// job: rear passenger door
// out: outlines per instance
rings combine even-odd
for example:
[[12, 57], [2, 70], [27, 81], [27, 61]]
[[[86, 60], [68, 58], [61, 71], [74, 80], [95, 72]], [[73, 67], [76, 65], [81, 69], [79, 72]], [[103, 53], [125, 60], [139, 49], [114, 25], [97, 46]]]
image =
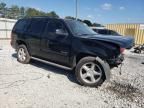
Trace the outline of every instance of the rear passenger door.
[[36, 18], [35, 19], [31, 19], [31, 21], [29, 27], [28, 26], [26, 33], [25, 31], [26, 38], [29, 44], [30, 50], [32, 55], [37, 56], [41, 55], [40, 54], [40, 44], [41, 40], [40, 42], [41, 38], [41, 35], [44, 29], [45, 23], [46, 25], [45, 20]]
[[46, 58], [57, 63], [68, 65], [69, 64], [69, 60], [70, 52], [71, 42], [70, 40], [71, 36], [67, 35], [68, 36], [62, 35], [60, 35], [56, 34], [56, 30], [60, 29], [66, 33], [69, 34], [67, 29], [64, 23], [65, 22], [63, 22], [59, 20], [50, 20], [47, 24], [41, 43], [41, 49], [45, 56], [45, 58]]

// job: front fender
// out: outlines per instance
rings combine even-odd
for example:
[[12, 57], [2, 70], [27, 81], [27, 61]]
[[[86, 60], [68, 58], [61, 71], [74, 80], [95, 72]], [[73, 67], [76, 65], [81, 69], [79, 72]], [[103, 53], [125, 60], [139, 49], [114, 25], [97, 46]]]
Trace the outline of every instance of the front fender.
[[98, 57], [96, 57], [96, 61], [98, 61], [102, 66], [103, 67], [106, 78], [107, 81], [110, 81], [111, 71], [110, 73], [110, 68], [109, 64], [105, 61], [101, 59]]

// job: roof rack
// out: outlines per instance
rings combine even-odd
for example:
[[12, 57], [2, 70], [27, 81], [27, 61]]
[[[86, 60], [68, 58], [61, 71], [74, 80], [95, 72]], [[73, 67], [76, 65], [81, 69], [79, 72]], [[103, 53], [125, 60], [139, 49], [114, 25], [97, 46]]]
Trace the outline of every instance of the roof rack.
[[26, 17], [26, 16], [22, 18], [50, 18], [61, 19], [59, 18], [47, 16], [34, 16]]

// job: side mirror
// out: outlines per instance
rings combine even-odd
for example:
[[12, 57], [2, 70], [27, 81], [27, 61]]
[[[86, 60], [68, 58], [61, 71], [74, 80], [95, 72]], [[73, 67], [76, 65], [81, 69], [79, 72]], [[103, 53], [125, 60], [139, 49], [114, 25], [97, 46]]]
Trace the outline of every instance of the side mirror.
[[68, 33], [66, 32], [62, 29], [56, 29], [56, 33], [57, 35], [68, 36]]

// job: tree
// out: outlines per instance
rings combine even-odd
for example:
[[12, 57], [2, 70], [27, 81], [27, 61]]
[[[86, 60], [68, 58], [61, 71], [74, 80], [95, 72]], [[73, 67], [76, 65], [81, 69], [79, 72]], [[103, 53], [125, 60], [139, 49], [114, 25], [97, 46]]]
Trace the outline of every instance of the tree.
[[1, 4], [0, 2], [0, 13], [2, 17], [4, 17], [6, 13], [6, 4], [2, 2]]
[[56, 11], [52, 11], [48, 13], [45, 15], [51, 17], [55, 18], [59, 18], [59, 16], [54, 12]]
[[103, 27], [103, 25], [98, 23], [93, 23], [93, 26], [96, 27]]
[[0, 16], [3, 17], [15, 19], [23, 18], [25, 15], [25, 17], [40, 16], [47, 16], [56, 18], [60, 18], [59, 17], [56, 13], [55, 11], [47, 12], [47, 13], [36, 9], [34, 8], [30, 8], [20, 7], [16, 5], [12, 5], [11, 7], [7, 8], [5, 3], [1, 2], [3, 3], [0, 3]]
[[38, 16], [42, 16], [46, 14], [45, 13], [35, 9], [36, 8], [28, 8], [26, 11], [26, 17]]
[[20, 13], [21, 17], [24, 17], [25, 15], [25, 8], [23, 7], [20, 8]]
[[2, 2], [1, 4], [0, 2], [0, 10], [4, 10], [6, 6], [6, 4]]
[[89, 26], [93, 26], [92, 25], [91, 21], [87, 20], [83, 20], [83, 22]]
[[65, 19], [70, 19], [74, 20], [77, 19], [71, 16], [66, 16]]
[[81, 19], [77, 19], [78, 21], [83, 22], [83, 20]]
[[8, 17], [10, 18], [17, 19], [20, 15], [20, 8], [16, 5], [12, 5], [10, 9], [9, 7], [9, 11], [11, 12], [8, 12]]
[[60, 18], [59, 17], [54, 11], [47, 13], [46, 13], [42, 11], [40, 11], [36, 9], [32, 8], [29, 8], [27, 9], [25, 15], [26, 13], [26, 17], [39, 16], [47, 16], [56, 18]]

